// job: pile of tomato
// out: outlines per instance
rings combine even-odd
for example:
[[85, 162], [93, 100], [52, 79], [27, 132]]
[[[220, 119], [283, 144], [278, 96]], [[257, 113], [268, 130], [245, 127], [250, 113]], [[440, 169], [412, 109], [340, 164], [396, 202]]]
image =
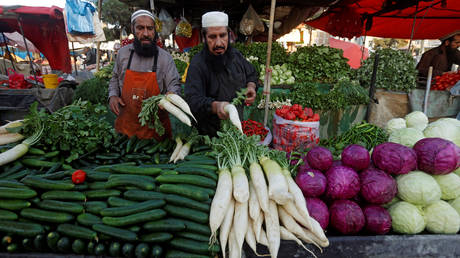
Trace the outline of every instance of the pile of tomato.
[[282, 108], [276, 110], [276, 115], [277, 115], [287, 120], [299, 121], [304, 122], [314, 122], [319, 121], [320, 117], [318, 113], [314, 113], [312, 109], [307, 107], [303, 108], [302, 105], [296, 104], [295, 104], [291, 106], [286, 105], [282, 106]]
[[449, 72], [445, 73], [440, 76], [436, 76], [435, 79], [435, 84], [431, 86], [431, 89], [434, 90], [444, 90], [448, 89], [456, 84], [460, 79], [460, 71], [456, 72]]
[[260, 136], [262, 141], [264, 140], [268, 133], [268, 130], [264, 127], [262, 123], [252, 120], [247, 120], [242, 122], [242, 128], [245, 135], [249, 136], [258, 135]]

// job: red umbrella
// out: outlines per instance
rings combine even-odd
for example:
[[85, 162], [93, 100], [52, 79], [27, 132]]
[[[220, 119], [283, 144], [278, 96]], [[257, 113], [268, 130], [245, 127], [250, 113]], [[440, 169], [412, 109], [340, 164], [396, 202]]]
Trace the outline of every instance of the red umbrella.
[[[393, 1], [385, 0], [346, 0], [340, 2], [319, 18], [306, 23], [311, 26], [326, 31], [335, 36], [345, 37], [362, 36], [364, 35], [391, 38], [403, 38], [408, 39], [412, 37], [414, 39], [438, 39], [456, 30], [460, 29], [460, 4], [458, 0]], [[367, 33], [365, 29], [367, 26]]]
[[343, 56], [349, 60], [347, 63], [349, 64], [351, 68], [358, 69], [361, 65], [361, 59], [366, 60], [369, 56], [369, 54], [368, 49], [364, 47], [364, 53], [361, 46], [357, 44], [336, 39], [330, 37], [329, 42], [329, 46], [335, 48], [344, 50], [343, 51]]

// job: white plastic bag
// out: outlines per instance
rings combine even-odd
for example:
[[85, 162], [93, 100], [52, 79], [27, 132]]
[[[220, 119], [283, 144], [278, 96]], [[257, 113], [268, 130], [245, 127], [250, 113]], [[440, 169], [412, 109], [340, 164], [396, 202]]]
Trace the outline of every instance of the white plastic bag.
[[241, 22], [240, 20], [240, 24], [239, 29], [242, 34], [248, 36], [252, 34], [254, 33], [252, 32], [262, 32], [266, 29], [265, 28], [263, 23], [256, 12], [253, 8], [250, 4], [247, 10], [243, 16]]
[[160, 33], [159, 31], [160, 36], [164, 38], [165, 38], [171, 34], [174, 30], [176, 26], [176, 25], [173, 18], [171, 16], [167, 11], [167, 10], [162, 8], [160, 11], [159, 16], [159, 20], [160, 20], [162, 24], [162, 28]]

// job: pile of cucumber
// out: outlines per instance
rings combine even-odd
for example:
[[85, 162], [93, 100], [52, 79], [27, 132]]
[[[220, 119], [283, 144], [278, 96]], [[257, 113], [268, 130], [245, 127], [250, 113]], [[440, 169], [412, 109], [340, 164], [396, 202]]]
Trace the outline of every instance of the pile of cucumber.
[[[173, 144], [167, 141], [153, 145], [143, 140], [133, 141], [131, 137], [121, 146], [125, 151], [116, 158], [114, 153], [102, 153], [87, 155], [69, 168], [56, 153], [44, 153], [34, 150], [14, 164], [0, 170], [0, 231], [3, 235], [1, 243], [2, 249], [11, 252], [51, 252], [114, 256], [121, 257], [208, 257], [219, 252], [219, 245], [208, 246], [210, 233], [208, 216], [212, 197], [215, 191], [217, 178], [215, 160], [205, 155], [210, 150], [205, 146], [196, 147], [194, 154], [187, 156], [185, 161], [175, 164], [166, 164]], [[72, 184], [71, 175], [75, 169], [83, 169], [87, 176], [84, 184]], [[136, 158], [126, 155], [149, 155], [148, 159]], [[155, 157], [161, 151], [160, 158], [155, 162]]]

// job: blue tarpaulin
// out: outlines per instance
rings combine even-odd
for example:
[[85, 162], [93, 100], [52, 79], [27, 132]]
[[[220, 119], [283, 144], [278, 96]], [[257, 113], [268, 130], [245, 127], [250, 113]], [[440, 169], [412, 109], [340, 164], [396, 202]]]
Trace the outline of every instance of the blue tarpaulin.
[[66, 0], [65, 12], [67, 17], [67, 28], [69, 33], [74, 34], [94, 34], [93, 19], [93, 14], [96, 10], [95, 6], [91, 3], [86, 1], [80, 0]]

